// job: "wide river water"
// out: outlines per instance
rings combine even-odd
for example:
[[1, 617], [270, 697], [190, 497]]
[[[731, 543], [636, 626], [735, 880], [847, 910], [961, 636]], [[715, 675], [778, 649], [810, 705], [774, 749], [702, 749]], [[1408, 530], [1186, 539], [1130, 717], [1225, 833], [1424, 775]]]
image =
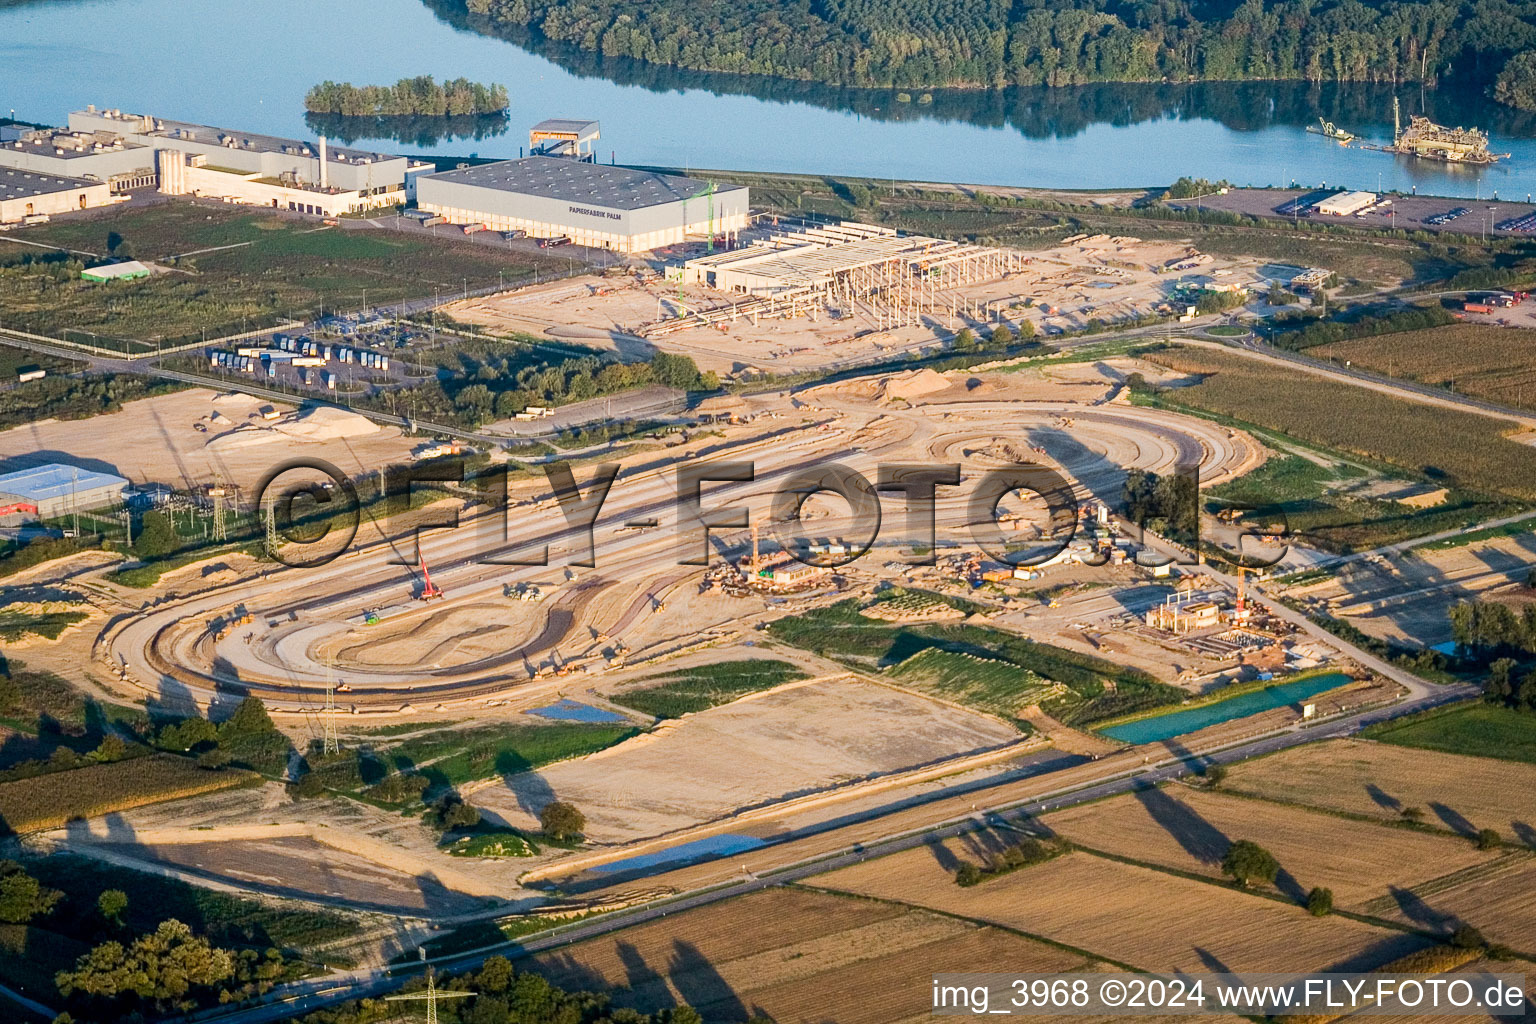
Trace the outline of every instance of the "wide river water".
[[1477, 125], [1491, 132], [1494, 149], [1514, 156], [1493, 168], [1467, 169], [1338, 146], [1304, 129], [1322, 115], [1376, 143], [1390, 141], [1393, 88], [1370, 86], [1310, 86], [1298, 83], [1103, 86], [976, 92], [943, 91], [901, 103], [894, 91], [851, 90], [655, 68], [477, 34], [449, 0], [270, 0], [258, 5], [228, 0], [0, 0], [0, 108], [24, 120], [55, 124], [86, 103], [273, 134], [314, 138], [319, 125], [306, 122], [301, 97], [324, 78], [368, 85], [419, 73], [505, 83], [513, 99], [505, 132], [487, 138], [355, 140], [383, 150], [517, 157], [529, 124], [549, 116], [591, 118], [602, 121], [601, 157], [639, 164], [851, 174], [891, 178], [1075, 188], [1114, 188], [1164, 184], [1184, 174], [1255, 185], [1318, 184], [1475, 197], [1523, 198], [1536, 190], [1536, 117], [1498, 107], [1474, 93], [1397, 88], [1405, 113], [1425, 111], [1443, 123]]

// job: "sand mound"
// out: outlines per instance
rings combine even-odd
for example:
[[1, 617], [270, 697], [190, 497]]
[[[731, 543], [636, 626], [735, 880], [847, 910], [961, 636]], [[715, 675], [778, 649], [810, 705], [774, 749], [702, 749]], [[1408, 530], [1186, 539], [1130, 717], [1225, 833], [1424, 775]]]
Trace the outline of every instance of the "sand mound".
[[214, 395], [211, 400], [216, 405], [237, 409], [246, 408], [253, 408], [263, 403], [263, 400], [241, 392], [226, 392]]
[[231, 423], [231, 420], [220, 412], [216, 411], [208, 415], [208, 423], [216, 425], [227, 425]]
[[918, 370], [885, 378], [879, 383], [879, 394], [882, 400], [889, 401], [919, 397], [948, 389], [952, 383], [945, 375], [930, 368], [924, 368]]
[[380, 427], [363, 415], [343, 409], [321, 406], [279, 421], [274, 428], [290, 438], [317, 441], [347, 439], [370, 436], [380, 431]]
[[332, 407], [317, 407], [268, 425], [245, 424], [209, 440], [204, 447], [218, 451], [238, 449], [280, 441], [319, 442], [370, 437], [380, 432], [382, 428], [360, 414]]

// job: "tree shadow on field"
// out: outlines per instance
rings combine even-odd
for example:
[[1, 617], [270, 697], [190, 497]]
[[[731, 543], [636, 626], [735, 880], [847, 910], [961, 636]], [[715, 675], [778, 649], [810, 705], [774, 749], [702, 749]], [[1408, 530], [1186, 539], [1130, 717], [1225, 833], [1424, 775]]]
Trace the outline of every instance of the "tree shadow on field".
[[1459, 922], [1455, 915], [1436, 910], [1430, 906], [1419, 896], [1410, 890], [1392, 885], [1388, 890], [1400, 910], [1411, 922], [1436, 931], [1453, 931]]
[[1135, 796], [1155, 822], [1164, 828], [1190, 856], [1205, 864], [1218, 864], [1232, 843], [1222, 831], [1211, 824], [1186, 804], [1173, 798], [1160, 789], [1150, 788], [1137, 792]]
[[940, 868], [946, 872], [952, 873], [959, 868], [961, 861], [938, 837], [929, 837], [925, 842], [926, 847]]
[[631, 1005], [643, 1005], [647, 1013], [676, 1007], [676, 1001], [667, 985], [666, 978], [649, 965], [638, 948], [631, 943], [620, 941], [615, 946], [616, 954], [625, 971], [625, 986], [629, 991], [629, 998], [634, 1001]]
[[1536, 827], [1524, 822], [1512, 822], [1512, 828], [1516, 836], [1529, 847], [1536, 850]]
[[673, 941], [673, 952], [667, 966], [667, 977], [684, 1002], [698, 1011], [708, 1020], [745, 1020], [751, 1016], [733, 988], [697, 947], [681, 939]]
[[1402, 802], [1389, 794], [1373, 783], [1367, 783], [1365, 787], [1367, 793], [1376, 804], [1383, 809], [1398, 813], [1404, 808]]
[[1430, 802], [1428, 806], [1444, 824], [1459, 835], [1470, 838], [1475, 838], [1478, 830], [1467, 818], [1447, 805], [1437, 802]]

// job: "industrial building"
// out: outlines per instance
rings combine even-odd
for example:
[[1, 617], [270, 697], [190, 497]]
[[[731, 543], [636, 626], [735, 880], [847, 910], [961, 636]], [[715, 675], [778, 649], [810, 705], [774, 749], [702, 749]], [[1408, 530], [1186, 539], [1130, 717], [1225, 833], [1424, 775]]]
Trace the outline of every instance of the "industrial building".
[[155, 152], [152, 148], [127, 141], [113, 132], [86, 133], [44, 128], [27, 130], [0, 144], [0, 167], [41, 172], [58, 176], [106, 182], [114, 194], [152, 186], [156, 183]]
[[0, 223], [21, 223], [33, 218], [102, 206], [112, 202], [108, 183], [0, 167]]
[[129, 481], [121, 477], [62, 464], [48, 464], [0, 475], [0, 516], [21, 515], [39, 519], [57, 518], [75, 512], [115, 505], [123, 501]]
[[1030, 259], [1021, 252], [921, 236], [909, 236], [881, 226], [846, 222], [780, 233], [746, 247], [690, 259], [682, 269], [684, 282], [751, 297], [730, 305], [658, 322], [641, 331], [648, 337], [739, 318], [808, 316], [828, 306], [862, 317], [879, 330], [914, 324], [934, 315], [955, 315], [972, 304], [957, 289], [999, 279], [1023, 269]]
[[1359, 212], [1377, 203], [1377, 194], [1361, 191], [1341, 192], [1319, 202], [1316, 207], [1316, 213], [1331, 216], [1349, 216]]
[[600, 122], [593, 120], [559, 119], [547, 119], [533, 126], [529, 133], [529, 150], [531, 155], [565, 157], [590, 162], [595, 160], [593, 144], [600, 136]]
[[125, 146], [141, 147], [152, 153], [160, 190], [170, 195], [195, 195], [286, 210], [330, 216], [405, 204], [408, 178], [429, 171], [433, 165], [403, 157], [328, 145], [325, 137], [314, 143], [92, 107], [69, 114], [69, 131], [104, 140], [116, 138]]
[[145, 264], [136, 260], [129, 260], [85, 269], [81, 273], [82, 280], [98, 283], [120, 280], [131, 280], [149, 277], [152, 270]]
[[539, 238], [567, 237], [578, 244], [624, 252], [640, 252], [684, 241], [687, 236], [730, 236], [748, 226], [749, 196], [747, 187], [713, 184], [691, 178], [557, 157], [535, 156], [422, 176], [416, 183], [418, 207], [459, 225], [481, 224], [492, 230], [520, 230]]

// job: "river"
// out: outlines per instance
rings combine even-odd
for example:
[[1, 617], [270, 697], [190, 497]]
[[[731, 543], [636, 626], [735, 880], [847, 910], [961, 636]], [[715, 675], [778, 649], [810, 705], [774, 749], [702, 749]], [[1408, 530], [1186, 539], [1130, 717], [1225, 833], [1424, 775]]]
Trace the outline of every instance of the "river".
[[513, 105], [500, 135], [438, 139], [412, 131], [405, 141], [362, 138], [358, 144], [396, 152], [517, 157], [530, 124], [549, 116], [591, 118], [602, 121], [601, 157], [638, 164], [824, 173], [1060, 188], [1109, 189], [1163, 184], [1184, 174], [1253, 185], [1299, 183], [1474, 197], [1522, 198], [1536, 190], [1536, 118], [1452, 89], [1397, 88], [1405, 113], [1425, 111], [1444, 123], [1483, 126], [1512, 160], [1475, 170], [1339, 146], [1304, 129], [1322, 115], [1376, 143], [1390, 141], [1392, 87], [1274, 83], [1112, 85], [991, 92], [943, 91], [901, 102], [894, 91], [842, 89], [754, 78], [675, 71], [476, 33], [448, 0], [270, 0], [260, 5], [224, 0], [0, 0], [0, 107], [27, 121], [61, 124], [69, 111], [90, 104], [285, 136], [313, 137], [324, 124], [306, 121], [301, 99], [310, 86], [325, 79], [376, 85], [419, 73], [505, 83]]

